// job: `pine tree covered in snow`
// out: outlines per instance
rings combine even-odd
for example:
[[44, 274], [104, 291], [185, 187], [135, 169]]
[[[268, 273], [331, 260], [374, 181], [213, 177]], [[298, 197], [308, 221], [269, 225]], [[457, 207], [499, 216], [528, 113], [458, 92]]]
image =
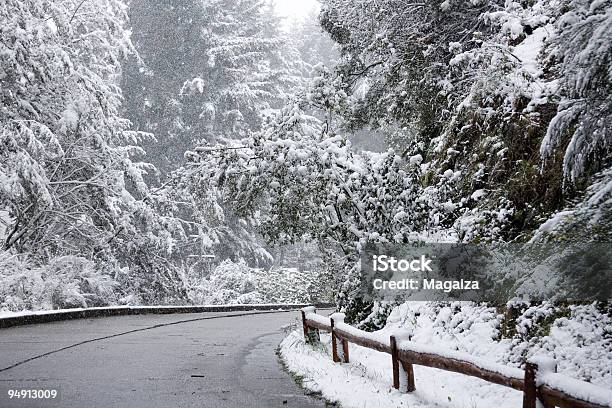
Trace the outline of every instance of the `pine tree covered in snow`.
[[[181, 226], [173, 217], [160, 214], [155, 208], [156, 198], [142, 179], [152, 167], [137, 160], [142, 151], [137, 145], [146, 135], [130, 130], [128, 121], [120, 116], [121, 91], [117, 85], [121, 59], [133, 50], [125, 28], [126, 6], [119, 1], [83, 2], [65, 0], [60, 2], [8, 1], [0, 5], [0, 17], [4, 24], [0, 33], [3, 58], [0, 67], [2, 109], [0, 113], [0, 207], [5, 214], [4, 222], [3, 250], [27, 255], [35, 265], [41, 265], [63, 256], [78, 257], [90, 276], [94, 263], [98, 273], [123, 283], [124, 290], [142, 293], [144, 301], [159, 301], [166, 296], [177, 299], [184, 298], [180, 273], [168, 260], [175, 240], [183, 234]], [[151, 251], [160, 254], [152, 258]]]
[[313, 9], [303, 20], [292, 22], [291, 29], [287, 34], [290, 37], [288, 43], [293, 45], [299, 56], [296, 62], [300, 63], [299, 69], [305, 77], [311, 78], [317, 75], [317, 68], [321, 65], [329, 67], [333, 66], [339, 57], [336, 45], [320, 25], [318, 11]]
[[560, 99], [556, 115], [551, 121], [541, 147], [542, 156], [546, 159], [563, 152], [563, 174], [566, 187], [588, 182], [590, 176], [602, 170], [610, 167], [612, 100], [610, 70], [612, 52], [610, 43], [612, 39], [612, 5], [608, 2], [570, 1], [564, 13], [555, 22], [555, 35], [551, 40], [547, 52], [556, 75], [560, 77]]
[[299, 73], [291, 66], [295, 56], [286, 54], [287, 47], [280, 33], [273, 28], [281, 23], [262, 0], [224, 0], [190, 1], [159, 0], [154, 2], [146, 1], [133, 1], [130, 6], [131, 22], [134, 28], [134, 43], [141, 57], [127, 67], [123, 80], [127, 103], [127, 113], [134, 121], [139, 129], [154, 133], [157, 140], [144, 146], [162, 173], [162, 177], [183, 163], [183, 153], [198, 142], [245, 136], [248, 131], [258, 129], [262, 119], [270, 108], [279, 106], [295, 86], [299, 85]]
[[251, 131], [259, 128], [263, 120], [285, 101], [293, 90], [301, 84], [301, 75], [297, 68], [300, 58], [277, 27], [280, 23], [272, 4], [257, 0], [187, 1], [164, 0], [155, 2], [133, 1], [130, 6], [135, 45], [139, 55], [126, 68], [123, 83], [126, 94], [126, 114], [134, 120], [138, 128], [155, 133], [155, 139], [143, 145], [149, 159], [159, 167], [167, 211], [179, 213], [190, 238], [182, 247], [182, 256], [194, 260], [190, 267], [199, 267], [201, 255], [214, 254], [219, 261], [228, 258], [235, 260], [246, 259], [250, 265], [266, 266], [272, 260], [254, 229], [257, 223], [256, 217], [238, 217], [227, 207], [225, 200], [207, 179], [193, 179], [194, 169], [183, 166], [185, 152], [196, 143], [205, 143], [245, 136]]
[[[1, 7], [3, 60], [0, 65], [1, 99], [0, 229], [4, 252], [2, 260], [2, 308], [49, 308], [98, 305], [121, 302], [138, 303], [180, 303], [189, 301], [188, 287], [209, 270], [209, 254], [219, 259], [247, 260], [251, 265], [266, 266], [273, 260], [254, 231], [259, 221], [256, 214], [240, 217], [232, 213], [215, 186], [205, 179], [193, 179], [199, 169], [180, 167], [182, 155], [195, 140], [235, 137], [258, 127], [263, 119], [301, 82], [299, 72], [293, 68], [295, 49], [284, 45], [271, 6], [259, 1], [157, 2], [130, 2], [130, 8], [120, 1], [82, 2], [68, 0], [59, 2], [6, 2]], [[152, 189], [147, 184], [155, 179], [157, 168], [142, 161], [144, 157], [161, 166], [163, 183]], [[127, 31], [128, 13], [132, 15], [139, 56]], [[135, 131], [123, 113], [134, 119], [138, 129], [155, 133]], [[128, 104], [122, 107], [123, 93], [118, 83], [123, 82]]]

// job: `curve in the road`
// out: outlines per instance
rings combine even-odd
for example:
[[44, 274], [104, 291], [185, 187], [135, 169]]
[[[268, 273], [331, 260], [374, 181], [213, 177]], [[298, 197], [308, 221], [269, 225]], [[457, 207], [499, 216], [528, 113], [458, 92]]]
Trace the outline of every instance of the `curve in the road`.
[[221, 315], [187, 319], [173, 322], [158, 324], [151, 326], [122, 332], [110, 335], [95, 338], [82, 341], [63, 347], [19, 361], [7, 367], [0, 368], [0, 372], [4, 372], [21, 365], [53, 354], [86, 344], [94, 342], [113, 338], [126, 335], [133, 333], [145, 331], [163, 327], [187, 323], [204, 320], [216, 319], [234, 317], [238, 317], [248, 315], [252, 315], [290, 312], [288, 311], [259, 311], [253, 312]]
[[[297, 323], [298, 312], [257, 311], [253, 312], [226, 312], [184, 315], [179, 318], [175, 315], [143, 315], [71, 320], [56, 323], [14, 327], [0, 330], [0, 368], [0, 404], [1, 408], [173, 408], [319, 408], [327, 406], [325, 402], [306, 395], [280, 366], [276, 352], [277, 346], [285, 335], [283, 327]], [[18, 401], [6, 399], [9, 389], [58, 389], [62, 397], [56, 401]]]

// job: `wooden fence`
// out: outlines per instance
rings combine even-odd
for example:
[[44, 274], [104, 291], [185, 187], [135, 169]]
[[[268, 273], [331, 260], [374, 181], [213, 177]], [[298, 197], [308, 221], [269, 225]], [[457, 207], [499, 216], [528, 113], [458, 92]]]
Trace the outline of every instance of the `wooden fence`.
[[363, 331], [344, 323], [344, 314], [336, 313], [328, 317], [317, 314], [314, 306], [301, 309], [304, 337], [307, 343], [315, 343], [320, 340], [319, 330], [331, 333], [332, 345], [332, 357], [334, 362], [349, 363], [349, 343], [390, 354], [393, 374], [393, 387], [404, 392], [411, 392], [416, 390], [413, 365], [420, 365], [458, 373], [479, 378], [486, 381], [515, 389], [523, 392], [523, 408], [536, 408], [538, 399], [545, 408], [559, 407], [564, 408], [612, 408], [612, 391], [556, 373], [556, 365], [553, 360], [540, 358], [527, 361], [524, 370], [482, 360], [468, 354], [454, 351], [441, 351], [430, 347], [392, 336], [384, 338], [377, 334]]

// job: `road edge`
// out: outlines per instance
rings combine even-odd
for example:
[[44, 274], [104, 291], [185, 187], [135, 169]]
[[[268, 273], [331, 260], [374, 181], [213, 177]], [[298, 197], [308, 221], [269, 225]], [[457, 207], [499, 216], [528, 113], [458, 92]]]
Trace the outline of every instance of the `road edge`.
[[[262, 304], [260, 305], [229, 305], [187, 306], [125, 306], [103, 307], [80, 309], [69, 309], [58, 311], [49, 311], [33, 312], [25, 314], [0, 318], [0, 329], [27, 325], [49, 323], [69, 320], [105, 317], [157, 314], [175, 314], [198, 313], [220, 312], [282, 310], [293, 310], [312, 305], [306, 304]], [[316, 307], [321, 308], [336, 307], [332, 304], [317, 304]]]

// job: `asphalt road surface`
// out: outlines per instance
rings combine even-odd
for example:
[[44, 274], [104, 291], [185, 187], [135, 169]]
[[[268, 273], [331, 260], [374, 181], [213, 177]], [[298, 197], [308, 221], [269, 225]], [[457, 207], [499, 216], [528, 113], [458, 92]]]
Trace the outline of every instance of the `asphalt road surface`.
[[[283, 327], [296, 322], [298, 311], [284, 312], [230, 312], [170, 315], [146, 315], [87, 319], [0, 329], [0, 408], [25, 407], [97, 408], [128, 407], [141, 408], [163, 407], [233, 408], [324, 407], [325, 403], [306, 395], [280, 366], [276, 353], [276, 347], [284, 336]], [[8, 390], [57, 390], [60, 396], [54, 400], [8, 399]]]

